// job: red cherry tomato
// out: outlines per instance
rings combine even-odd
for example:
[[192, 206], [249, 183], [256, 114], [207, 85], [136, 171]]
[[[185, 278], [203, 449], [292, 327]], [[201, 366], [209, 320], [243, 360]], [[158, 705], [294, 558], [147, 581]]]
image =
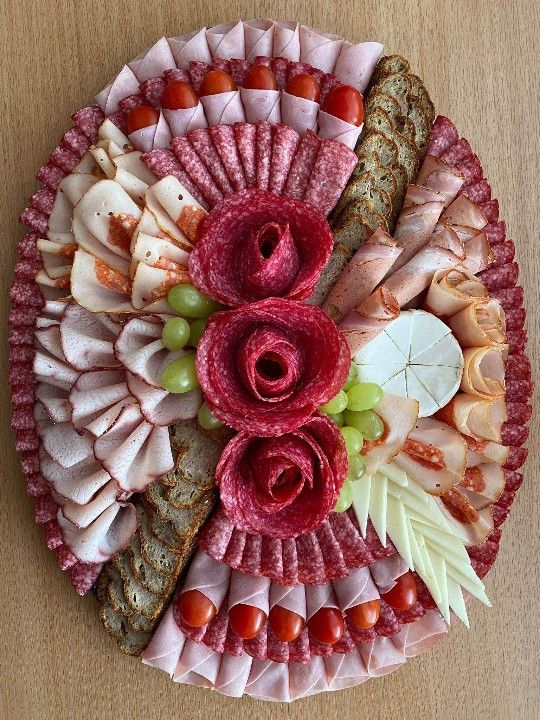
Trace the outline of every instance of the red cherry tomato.
[[356, 126], [360, 126], [363, 120], [364, 114], [362, 96], [358, 90], [351, 86], [344, 85], [335, 88], [330, 92], [322, 106], [322, 110]]
[[278, 605], [274, 605], [269, 614], [269, 624], [276, 637], [283, 642], [291, 642], [297, 638], [301, 633], [305, 624], [304, 619], [298, 614]]
[[344, 631], [344, 619], [342, 614], [338, 609], [329, 607], [323, 607], [312, 616], [308, 622], [308, 628], [313, 637], [320, 642], [332, 645], [339, 641]]
[[128, 130], [128, 134], [140, 129], [150, 126], [157, 123], [159, 119], [159, 112], [153, 107], [144, 105], [135, 108], [130, 111], [127, 120]]
[[203, 593], [198, 590], [191, 590], [181, 593], [176, 602], [176, 607], [185, 623], [190, 626], [196, 628], [203, 627], [215, 617], [217, 610], [213, 604]]
[[363, 630], [371, 628], [376, 624], [380, 614], [380, 600], [373, 600], [359, 604], [351, 608], [347, 612], [347, 619], [352, 623], [354, 627], [360, 630]]
[[272, 90], [278, 90], [278, 84], [275, 75], [271, 69], [262, 65], [254, 66], [247, 72], [243, 85], [244, 87], [249, 89]]
[[178, 81], [168, 85], [165, 89], [162, 101], [162, 107], [168, 109], [183, 109], [195, 107], [198, 103], [199, 99], [197, 94], [193, 87], [188, 83], [183, 81]]
[[417, 602], [417, 586], [413, 575], [409, 571], [398, 578], [394, 587], [381, 597], [393, 608], [399, 610], [408, 610]]
[[203, 80], [200, 87], [199, 93], [201, 97], [231, 91], [235, 91], [237, 87], [230, 75], [224, 71], [220, 70], [210, 70], [206, 75]]
[[256, 607], [244, 604], [239, 604], [232, 607], [229, 611], [229, 621], [232, 628], [237, 635], [243, 639], [249, 640], [257, 636], [261, 631], [266, 621], [266, 615], [263, 611]]
[[286, 92], [292, 95], [316, 102], [320, 102], [320, 87], [318, 81], [310, 75], [304, 74], [298, 74], [289, 80], [285, 88]]

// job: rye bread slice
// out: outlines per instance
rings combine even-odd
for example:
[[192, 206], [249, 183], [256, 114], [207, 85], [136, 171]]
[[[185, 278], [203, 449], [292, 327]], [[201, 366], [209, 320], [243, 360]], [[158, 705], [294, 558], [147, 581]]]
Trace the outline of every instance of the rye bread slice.
[[380, 59], [375, 69], [372, 79], [372, 83], [377, 82], [382, 76], [398, 73], [407, 74], [410, 70], [410, 65], [408, 61], [400, 55], [394, 54], [395, 55], [384, 56]]
[[135, 631], [144, 633], [152, 631], [155, 624], [153, 619], [135, 611], [128, 602], [124, 592], [123, 582], [120, 573], [113, 567], [109, 563], [106, 569], [109, 579], [107, 599], [110, 606], [123, 618], [125, 623]]
[[435, 107], [425, 86], [421, 79], [417, 76], [409, 73], [408, 77], [410, 89], [409, 90], [409, 101], [411, 104], [415, 101], [419, 102], [421, 107], [425, 111], [431, 125], [433, 122], [435, 115]]
[[129, 606], [134, 613], [142, 615], [147, 618], [156, 619], [161, 613], [163, 606], [163, 598], [158, 595], [147, 590], [138, 582], [131, 569], [128, 558], [127, 558], [124, 552], [113, 559], [113, 563], [122, 580], [123, 590], [123, 594]]
[[400, 112], [393, 114], [377, 104], [377, 94], [375, 94], [375, 105], [366, 116], [365, 126], [369, 130], [378, 130], [387, 136], [392, 137], [395, 132], [399, 133], [404, 137], [414, 143], [415, 135], [415, 131], [414, 124], [404, 115]]
[[368, 197], [372, 188], [380, 188], [388, 193], [392, 202], [397, 191], [398, 185], [396, 177], [391, 168], [382, 166], [376, 158], [371, 158], [370, 164], [370, 170], [357, 177], [352, 178], [342, 195], [333, 215], [333, 220], [336, 220], [344, 209], [353, 200], [360, 197]]
[[386, 166], [398, 162], [398, 149], [396, 144], [393, 140], [382, 133], [377, 131], [372, 132], [364, 132], [355, 150], [359, 160], [352, 175], [361, 174], [365, 171], [362, 164], [364, 158], [371, 158], [374, 156], [378, 158], [382, 165]]
[[415, 134], [415, 143], [421, 154], [423, 155], [431, 133], [431, 128], [432, 124], [426, 111], [417, 101], [413, 101], [410, 105], [408, 111], [408, 117], [414, 126]]
[[349, 214], [342, 220], [340, 217], [340, 227], [335, 230], [334, 235], [335, 241], [346, 246], [353, 252], [359, 248], [373, 233], [381, 225], [385, 230], [387, 227], [386, 220], [380, 216], [377, 219], [372, 212], [360, 212], [356, 214]]
[[400, 73], [395, 73], [381, 77], [371, 88], [367, 97], [366, 105], [368, 105], [372, 94], [381, 93], [385, 94], [395, 99], [399, 104], [403, 115], [406, 115], [411, 89], [411, 83], [408, 75]]
[[138, 656], [144, 649], [151, 638], [153, 633], [143, 633], [135, 631], [129, 627], [121, 616], [108, 605], [103, 605], [100, 611], [100, 618], [105, 628], [118, 642], [120, 649], [126, 654], [134, 656]]
[[330, 259], [324, 268], [319, 278], [317, 285], [313, 294], [307, 301], [310, 304], [319, 306], [323, 304], [331, 289], [344, 268], [352, 257], [352, 250], [348, 247], [336, 241]]
[[137, 534], [126, 551], [126, 557], [129, 563], [130, 571], [144, 589], [164, 598], [170, 594], [171, 584], [175, 582], [170, 573], [159, 572], [146, 561], [142, 554], [140, 539]]
[[139, 533], [140, 548], [142, 557], [155, 571], [173, 575], [177, 573], [182, 559], [178, 553], [172, 551], [166, 545], [162, 543], [152, 534], [148, 525], [147, 512], [143, 510], [141, 517], [141, 523]]

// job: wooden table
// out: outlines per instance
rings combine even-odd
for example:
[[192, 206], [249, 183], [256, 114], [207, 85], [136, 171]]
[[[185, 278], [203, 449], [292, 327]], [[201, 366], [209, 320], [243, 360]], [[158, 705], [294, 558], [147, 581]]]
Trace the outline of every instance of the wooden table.
[[[416, 720], [533, 720], [540, 713], [538, 595], [540, 545], [538, 527], [539, 495], [534, 469], [539, 466], [538, 421], [532, 427], [527, 481], [520, 492], [505, 530], [499, 561], [486, 582], [494, 609], [472, 606], [472, 631], [456, 624], [445, 642], [390, 676], [349, 691], [318, 696], [287, 707], [229, 699], [193, 688], [173, 685], [164, 674], [121, 655], [99, 624], [93, 599], [78, 599], [44, 543], [42, 529], [33, 524], [31, 505], [25, 494], [9, 425], [8, 385], [1, 373], [0, 549], [3, 574], [0, 593], [3, 620], [0, 656], [0, 717], [10, 720], [50, 720], [194, 718], [360, 718]], [[539, 112], [539, 5], [521, 0], [432, 1], [323, 2], [287, 2], [287, 16], [340, 33], [352, 40], [380, 39], [390, 52], [402, 52], [425, 81], [439, 112], [451, 116], [479, 153], [517, 247], [524, 285], [528, 288], [530, 347], [534, 365], [538, 365], [540, 259], [538, 254]], [[3, 78], [0, 104], [3, 129], [0, 145], [2, 229], [1, 258], [1, 328], [5, 328], [15, 246], [23, 231], [16, 221], [26, 199], [38, 188], [33, 176], [67, 126], [70, 113], [87, 103], [116, 70], [157, 38], [240, 17], [283, 16], [286, 3], [262, 2], [199, 3], [95, 0], [21, 0], [17, 3], [2, 0], [0, 38]], [[0, 365], [6, 368], [6, 342], [1, 343]]]

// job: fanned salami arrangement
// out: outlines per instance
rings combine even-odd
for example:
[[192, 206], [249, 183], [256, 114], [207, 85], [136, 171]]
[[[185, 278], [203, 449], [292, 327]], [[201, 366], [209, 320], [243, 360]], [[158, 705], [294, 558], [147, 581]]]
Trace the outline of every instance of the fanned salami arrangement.
[[300, 25], [262, 20], [226, 24], [159, 41], [121, 69], [91, 105], [73, 114], [73, 124], [36, 177], [42, 184], [20, 217], [29, 230], [19, 243], [9, 322], [13, 425], [27, 488], [48, 544], [79, 594], [95, 594], [102, 623], [122, 651], [166, 672], [175, 682], [202, 686], [230, 696], [287, 702], [316, 693], [347, 688], [389, 673], [444, 638], [453, 623], [469, 625], [468, 606], [476, 600], [491, 605], [483, 580], [497, 557], [503, 525], [522, 480], [533, 388], [515, 250], [477, 155], [448, 118], [436, 115], [428, 91], [402, 56], [386, 55], [378, 42], [350, 43], [330, 33]]

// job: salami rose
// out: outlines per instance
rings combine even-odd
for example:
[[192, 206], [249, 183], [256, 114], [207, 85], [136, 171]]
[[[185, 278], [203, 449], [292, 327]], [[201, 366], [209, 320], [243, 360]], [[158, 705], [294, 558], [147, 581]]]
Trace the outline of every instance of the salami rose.
[[216, 470], [216, 481], [219, 486], [222, 505], [227, 516], [242, 531], [279, 538], [291, 538], [314, 529], [322, 523], [335, 505], [347, 471], [347, 453], [341, 433], [335, 424], [325, 416], [315, 415], [300, 427], [279, 437], [260, 438], [241, 431], [226, 446]]
[[273, 436], [292, 431], [304, 423], [318, 407], [336, 395], [346, 380], [350, 364], [350, 354], [344, 337], [330, 318], [319, 308], [277, 298], [271, 298], [242, 306], [235, 310], [213, 313], [197, 348], [197, 372], [207, 403], [214, 414], [227, 425], [254, 435]]
[[190, 255], [189, 268], [193, 283], [205, 294], [226, 305], [237, 307], [247, 302], [276, 296], [299, 300], [307, 299], [312, 293], [321, 272], [328, 260], [332, 249], [332, 235], [326, 219], [305, 203], [290, 198], [280, 197], [261, 189], [250, 189], [230, 196], [216, 206], [202, 225], [201, 235], [196, 248]]

